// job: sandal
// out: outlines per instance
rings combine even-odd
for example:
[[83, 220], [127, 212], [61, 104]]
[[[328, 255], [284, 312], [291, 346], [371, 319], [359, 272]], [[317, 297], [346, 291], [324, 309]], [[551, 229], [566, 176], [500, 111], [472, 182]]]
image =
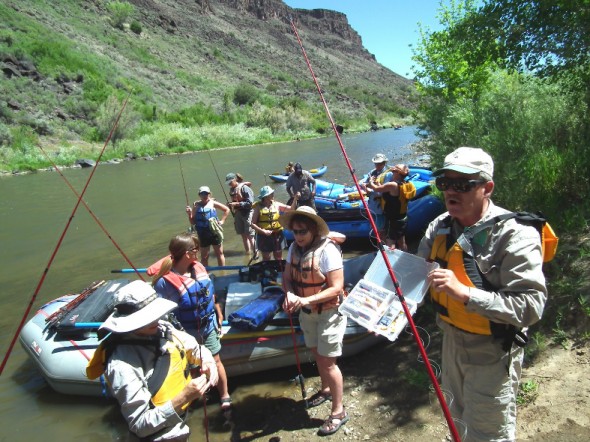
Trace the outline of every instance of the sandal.
[[221, 408], [223, 411], [227, 411], [231, 409], [232, 407], [232, 401], [231, 397], [227, 397], [229, 398], [224, 398], [220, 399], [220, 402]]
[[331, 415], [325, 420], [323, 424], [319, 429], [317, 435], [324, 436], [333, 434], [339, 430], [341, 426], [348, 422], [349, 418], [347, 413], [344, 409], [340, 414], [336, 415]]
[[329, 400], [331, 401], [332, 400], [332, 396], [330, 393], [326, 393], [321, 391], [318, 391], [307, 400], [307, 408], [312, 408], [320, 405], [325, 402]]

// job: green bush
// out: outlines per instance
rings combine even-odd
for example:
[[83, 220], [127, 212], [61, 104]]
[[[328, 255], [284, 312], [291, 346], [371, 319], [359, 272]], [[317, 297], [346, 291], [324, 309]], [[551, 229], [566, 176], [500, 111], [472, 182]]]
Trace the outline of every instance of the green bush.
[[134, 6], [128, 3], [123, 1], [114, 0], [107, 3], [106, 7], [110, 15], [111, 23], [115, 28], [123, 29], [123, 25], [127, 22], [128, 18], [134, 13]]
[[[139, 114], [128, 105], [121, 114], [123, 104], [113, 95], [100, 106], [96, 120], [96, 125], [102, 141], [106, 141], [109, 134], [112, 130], [111, 140], [113, 145], [130, 134], [136, 126], [139, 119]], [[117, 127], [113, 130], [114, 126], [120, 113], [121, 113]]]
[[233, 102], [239, 106], [244, 105], [250, 105], [254, 103], [258, 99], [259, 93], [258, 89], [251, 85], [244, 83], [240, 83], [234, 91]]
[[12, 135], [8, 126], [0, 122], [0, 146], [6, 145], [7, 146], [11, 144], [12, 142]]
[[130, 30], [136, 34], [139, 35], [142, 33], [142, 27], [141, 23], [136, 20], [134, 20], [130, 25]]

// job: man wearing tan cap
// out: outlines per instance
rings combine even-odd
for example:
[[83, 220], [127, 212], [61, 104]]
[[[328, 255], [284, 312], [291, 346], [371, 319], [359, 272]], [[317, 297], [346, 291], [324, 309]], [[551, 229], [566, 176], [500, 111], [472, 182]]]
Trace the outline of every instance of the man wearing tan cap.
[[[516, 437], [516, 400], [526, 340], [526, 329], [541, 319], [547, 296], [547, 292], [542, 267], [543, 258], [540, 236], [535, 227], [523, 224], [515, 219], [497, 220], [493, 218], [510, 212], [492, 203], [494, 164], [492, 158], [480, 148], [461, 147], [446, 156], [443, 167], [435, 172], [436, 186], [443, 194], [447, 211], [430, 224], [419, 246], [418, 255], [437, 262], [442, 266], [430, 273], [431, 295], [437, 314], [437, 322], [443, 332], [442, 363], [442, 386], [454, 395], [450, 413], [467, 424], [467, 441], [514, 441]], [[477, 228], [488, 220], [493, 220], [486, 229]]]

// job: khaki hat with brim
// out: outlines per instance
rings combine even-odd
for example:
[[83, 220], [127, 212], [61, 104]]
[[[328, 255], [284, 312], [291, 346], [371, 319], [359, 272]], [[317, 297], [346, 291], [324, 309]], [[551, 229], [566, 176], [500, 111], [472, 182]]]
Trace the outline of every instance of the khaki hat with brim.
[[303, 216], [308, 218], [317, 224], [318, 230], [318, 234], [323, 237], [327, 236], [330, 231], [329, 227], [323, 219], [316, 213], [314, 209], [308, 206], [299, 206], [296, 210], [287, 212], [280, 216], [279, 223], [286, 229], [291, 229], [291, 221], [294, 216]]
[[377, 164], [384, 163], [388, 162], [388, 158], [383, 154], [382, 153], [378, 153], [372, 158], [372, 162]]
[[116, 293], [114, 298], [115, 302], [115, 310], [106, 320], [101, 326], [99, 330], [107, 330], [116, 333], [125, 333], [137, 330], [151, 324], [178, 307], [176, 303], [166, 299], [159, 297], [151, 285], [143, 281], [136, 280], [120, 288]]

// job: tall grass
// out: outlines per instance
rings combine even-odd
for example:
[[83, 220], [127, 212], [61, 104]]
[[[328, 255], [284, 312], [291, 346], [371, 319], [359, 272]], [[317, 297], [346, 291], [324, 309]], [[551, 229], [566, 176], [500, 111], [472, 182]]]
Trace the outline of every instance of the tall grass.
[[[450, 105], [439, 102], [431, 108], [433, 125], [442, 122], [430, 146], [434, 167], [441, 165], [446, 154], [458, 146], [479, 146], [491, 154], [495, 165], [494, 180], [496, 184], [493, 197], [494, 202], [510, 210], [542, 211], [562, 239], [556, 258], [544, 266], [550, 296], [543, 317], [532, 334], [537, 344], [551, 340], [562, 345], [569, 345], [571, 335], [586, 339], [590, 334], [590, 319], [584, 304], [579, 301], [581, 296], [588, 291], [588, 272], [590, 261], [587, 256], [580, 256], [576, 251], [587, 246], [590, 217], [590, 181], [588, 175], [590, 168], [590, 153], [587, 146], [588, 122], [588, 111], [583, 90], [575, 91], [558, 81], [546, 82], [530, 76], [497, 72], [491, 77], [492, 81], [477, 100], [460, 100]], [[537, 345], [532, 345], [529, 356], [537, 353]], [[544, 333], [549, 338], [541, 339]]]

